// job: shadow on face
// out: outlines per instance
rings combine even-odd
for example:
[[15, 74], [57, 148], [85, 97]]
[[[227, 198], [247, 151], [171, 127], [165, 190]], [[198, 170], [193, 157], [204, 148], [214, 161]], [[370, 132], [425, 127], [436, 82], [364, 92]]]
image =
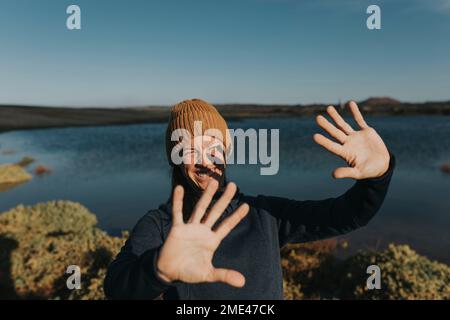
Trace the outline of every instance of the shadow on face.
[[224, 152], [225, 148], [223, 144], [219, 139], [209, 136], [198, 136], [191, 140], [189, 145], [183, 147], [183, 162], [182, 166], [185, 176], [189, 179], [198, 187], [202, 190], [205, 190], [211, 179], [215, 179], [219, 181], [224, 173], [224, 163], [225, 165]]

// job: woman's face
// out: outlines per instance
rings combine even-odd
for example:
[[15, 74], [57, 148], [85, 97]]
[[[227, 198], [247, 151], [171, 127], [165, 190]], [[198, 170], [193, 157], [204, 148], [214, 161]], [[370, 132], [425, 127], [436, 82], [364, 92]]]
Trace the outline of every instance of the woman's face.
[[225, 149], [223, 143], [219, 140], [210, 136], [196, 136], [191, 142], [190, 146], [186, 146], [183, 150], [183, 167], [185, 176], [193, 181], [200, 189], [205, 190], [210, 180], [214, 179], [218, 180], [223, 173], [221, 167], [224, 163], [224, 151]]

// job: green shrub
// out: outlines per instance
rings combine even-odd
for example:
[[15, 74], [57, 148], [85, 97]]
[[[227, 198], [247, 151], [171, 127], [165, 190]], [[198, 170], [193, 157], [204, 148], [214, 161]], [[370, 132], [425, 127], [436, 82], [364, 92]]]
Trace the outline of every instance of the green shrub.
[[[349, 258], [344, 264], [341, 272], [343, 280], [341, 286], [343, 298], [362, 299], [406, 299], [410, 300], [421, 299], [450, 299], [450, 267], [442, 263], [438, 263], [418, 254], [407, 245], [395, 245], [391, 244], [385, 251], [379, 253], [363, 252]], [[379, 265], [381, 273], [381, 290], [368, 290], [366, 287], [366, 280], [368, 276], [365, 269], [370, 265]]]
[[[67, 201], [52, 201], [32, 206], [24, 206], [20, 205], [0, 215], [0, 245], [1, 249], [0, 266], [0, 298], [31, 298], [40, 299], [59, 298], [63, 299], [74, 298], [80, 299], [89, 298], [104, 299], [103, 289], [101, 285], [107, 266], [118, 252], [123, 244], [125, 238], [112, 237], [103, 231], [95, 227], [97, 222], [96, 217], [80, 204]], [[66, 280], [68, 276], [65, 272], [69, 265], [77, 265], [81, 268], [82, 289], [69, 291], [66, 286]]]
[[[0, 215], [0, 299], [18, 299], [23, 298], [46, 299], [104, 299], [103, 282], [108, 265], [119, 251], [127, 236], [112, 237], [96, 227], [97, 222], [96, 217], [80, 204], [68, 201], [53, 201], [32, 206], [20, 205]], [[286, 299], [450, 299], [450, 267], [444, 264], [432, 261], [418, 254], [407, 246], [391, 245], [385, 250], [380, 252], [361, 252], [344, 260], [336, 259], [336, 249], [347, 247], [347, 243], [332, 239], [305, 244], [288, 245], [282, 249], [283, 284]], [[82, 273], [82, 288], [78, 290], [68, 290], [66, 286], [67, 275], [65, 271], [69, 265], [79, 265]], [[381, 290], [366, 290], [367, 266], [377, 264], [381, 270]]]
[[[289, 299], [407, 299], [450, 299], [450, 267], [442, 263], [438, 263], [418, 254], [406, 245], [389, 245], [386, 250], [379, 252], [363, 251], [344, 260], [335, 259], [336, 246], [329, 242], [317, 242], [312, 244], [291, 245], [284, 249], [282, 262], [284, 270], [285, 297]], [[381, 273], [381, 289], [367, 290], [366, 282], [369, 275], [365, 272], [370, 265], [379, 265]]]

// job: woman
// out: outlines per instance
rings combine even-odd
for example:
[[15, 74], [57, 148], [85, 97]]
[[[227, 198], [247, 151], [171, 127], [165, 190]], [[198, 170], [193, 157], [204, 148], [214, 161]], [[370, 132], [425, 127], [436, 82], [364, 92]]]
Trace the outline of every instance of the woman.
[[[167, 203], [149, 212], [137, 223], [121, 251], [109, 267], [104, 286], [107, 297], [121, 299], [153, 299], [162, 294], [165, 299], [283, 299], [282, 272], [280, 261], [280, 249], [284, 244], [307, 242], [343, 234], [366, 225], [379, 209], [385, 197], [394, 167], [394, 160], [376, 131], [367, 125], [355, 103], [351, 102], [348, 106], [361, 130], [355, 130], [343, 120], [333, 106], [328, 107], [327, 111], [338, 127], [319, 114], [316, 122], [338, 142], [333, 141], [320, 134], [313, 135], [316, 143], [345, 160], [349, 166], [336, 169], [333, 173], [334, 178], [352, 178], [358, 181], [349, 190], [339, 197], [316, 201], [300, 201], [268, 196], [249, 197], [239, 192], [235, 184], [226, 182], [226, 154], [231, 144], [225, 121], [213, 106], [199, 99], [182, 101], [172, 108], [166, 135], [166, 150], [169, 161], [173, 168], [173, 194]], [[190, 140], [172, 141], [172, 132], [182, 129], [196, 138]], [[194, 121], [201, 121], [203, 131], [212, 129], [222, 134], [198, 136], [194, 125]], [[174, 147], [183, 144], [181, 164], [174, 163]]]

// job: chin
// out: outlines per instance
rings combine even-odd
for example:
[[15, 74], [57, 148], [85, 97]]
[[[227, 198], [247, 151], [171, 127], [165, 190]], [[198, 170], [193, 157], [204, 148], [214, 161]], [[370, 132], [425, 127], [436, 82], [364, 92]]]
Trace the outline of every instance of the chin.
[[191, 175], [191, 178], [194, 182], [200, 189], [204, 191], [207, 187], [209, 182], [214, 178], [210, 177], [200, 177], [202, 178], [196, 177], [192, 177]]
[[212, 178], [209, 177], [208, 179], [202, 179], [202, 181], [196, 181], [197, 186], [204, 191], [207, 187], [209, 182]]
[[205, 191], [207, 186], [207, 184], [203, 185], [201, 184], [197, 184], [202, 191]]

